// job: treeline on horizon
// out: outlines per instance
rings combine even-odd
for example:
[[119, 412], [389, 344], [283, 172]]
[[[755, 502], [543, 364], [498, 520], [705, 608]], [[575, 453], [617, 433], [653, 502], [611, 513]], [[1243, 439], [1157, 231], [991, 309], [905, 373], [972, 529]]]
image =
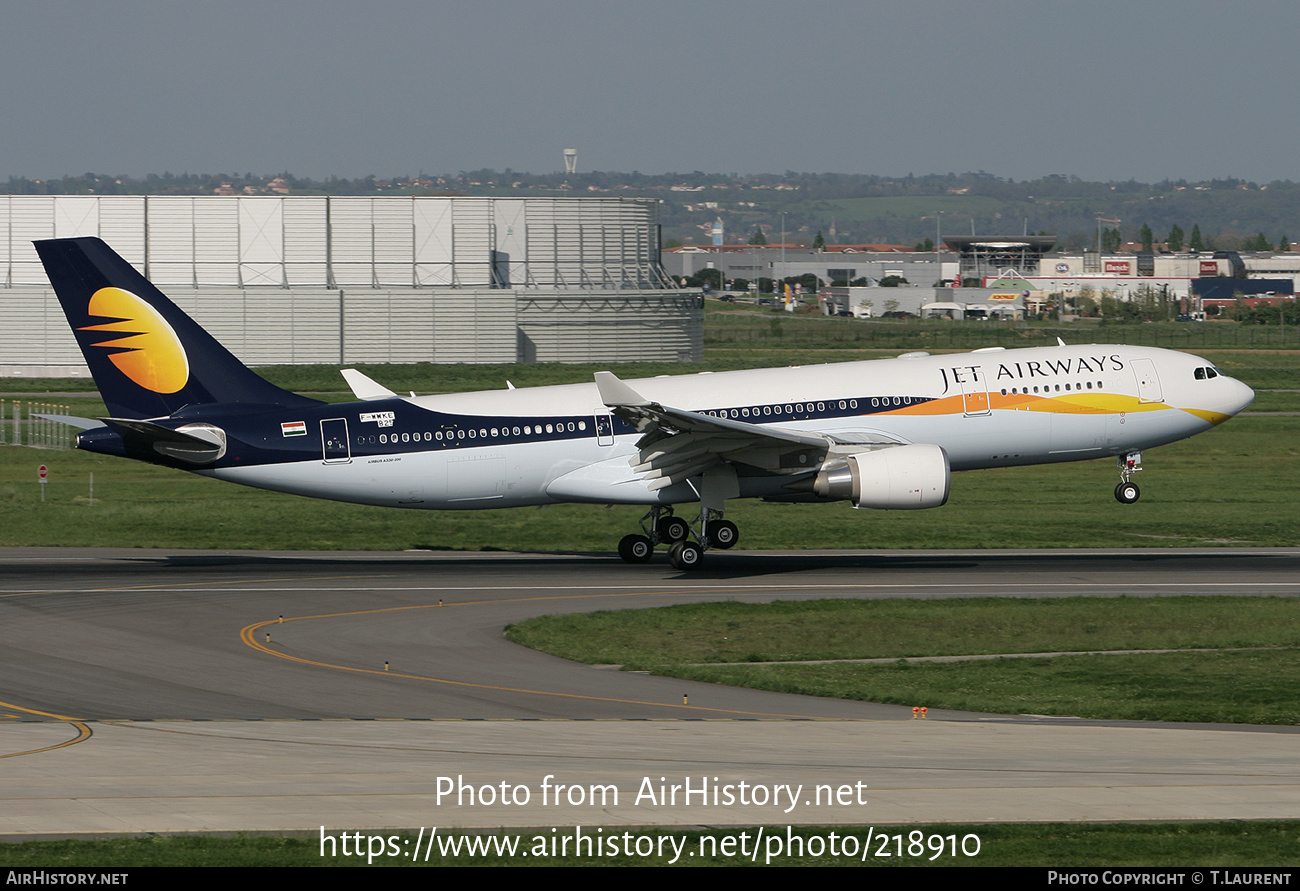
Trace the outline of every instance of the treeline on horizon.
[[914, 244], [947, 233], [990, 235], [1044, 234], [1056, 236], [1064, 250], [1095, 246], [1099, 218], [1125, 242], [1141, 242], [1145, 227], [1161, 244], [1176, 227], [1187, 233], [1198, 226], [1208, 249], [1250, 249], [1249, 244], [1277, 244], [1287, 232], [1299, 232], [1300, 183], [1285, 180], [1262, 184], [1240, 179], [1093, 182], [1061, 173], [1020, 181], [982, 172], [893, 176], [786, 172], [780, 174], [595, 172], [531, 174], [508, 169], [463, 171], [456, 174], [314, 179], [288, 173], [163, 173], [137, 177], [88, 173], [44, 180], [9, 177], [8, 194], [111, 195], [211, 195], [227, 183], [236, 193], [269, 194], [272, 180], [279, 178], [291, 195], [644, 196], [660, 199], [665, 240], [707, 244], [707, 230], [716, 218], [723, 219], [727, 243], [746, 243], [758, 228], [766, 231], [769, 243], [780, 241], [783, 219], [786, 241], [811, 245], [819, 232], [828, 243]]

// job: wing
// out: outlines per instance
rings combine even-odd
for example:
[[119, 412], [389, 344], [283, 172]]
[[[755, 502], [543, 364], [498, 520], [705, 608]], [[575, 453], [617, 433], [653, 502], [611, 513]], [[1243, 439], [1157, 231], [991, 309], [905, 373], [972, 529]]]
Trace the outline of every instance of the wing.
[[632, 469], [644, 477], [653, 491], [694, 478], [724, 463], [746, 465], [772, 474], [793, 476], [820, 469], [831, 455], [897, 444], [893, 442], [848, 443], [829, 435], [766, 425], [760, 425], [664, 406], [642, 396], [610, 372], [596, 372], [595, 377], [602, 402], [618, 417], [633, 426], [643, 436], [637, 441], [638, 455], [630, 461]]

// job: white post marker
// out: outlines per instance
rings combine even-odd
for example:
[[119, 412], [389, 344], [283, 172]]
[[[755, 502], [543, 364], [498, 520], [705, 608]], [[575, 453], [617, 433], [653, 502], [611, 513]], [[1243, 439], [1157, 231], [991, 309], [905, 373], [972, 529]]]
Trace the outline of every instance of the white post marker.
[[46, 465], [43, 464], [38, 467], [38, 476], [41, 488], [41, 502], [44, 503], [45, 499], [45, 486], [47, 482], [48, 470]]

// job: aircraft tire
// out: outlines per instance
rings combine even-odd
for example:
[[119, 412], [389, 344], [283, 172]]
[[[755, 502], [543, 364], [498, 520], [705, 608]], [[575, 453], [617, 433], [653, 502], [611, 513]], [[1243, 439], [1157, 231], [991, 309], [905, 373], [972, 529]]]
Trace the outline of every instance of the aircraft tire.
[[669, 561], [672, 566], [681, 571], [688, 571], [698, 568], [702, 560], [703, 552], [698, 545], [690, 541], [682, 541], [674, 545], [669, 551]]
[[708, 526], [708, 535], [711, 546], [720, 549], [730, 549], [737, 543], [739, 535], [738, 527], [734, 523], [724, 520], [710, 522]]
[[621, 539], [618, 546], [618, 552], [621, 559], [629, 563], [644, 563], [649, 561], [653, 555], [654, 547], [650, 540], [643, 535], [629, 534]]
[[1132, 504], [1139, 500], [1140, 496], [1140, 490], [1138, 486], [1132, 483], [1120, 483], [1115, 490], [1115, 497], [1118, 502], [1125, 504]]
[[656, 529], [659, 539], [664, 542], [674, 543], [685, 540], [690, 535], [690, 525], [684, 520], [673, 515], [660, 520]]

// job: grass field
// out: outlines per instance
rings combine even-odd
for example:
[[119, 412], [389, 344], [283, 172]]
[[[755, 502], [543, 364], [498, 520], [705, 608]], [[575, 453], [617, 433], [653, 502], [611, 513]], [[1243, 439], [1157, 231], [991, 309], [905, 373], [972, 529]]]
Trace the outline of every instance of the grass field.
[[[1101, 824], [1068, 823], [980, 825], [933, 824], [886, 827], [796, 827], [791, 831], [806, 842], [818, 837], [825, 852], [832, 831], [839, 840], [838, 851], [855, 850], [857, 856], [805, 855], [776, 857], [771, 865], [800, 866], [1129, 866], [1273, 867], [1294, 865], [1300, 857], [1300, 821]], [[353, 866], [365, 864], [366, 857], [321, 856], [319, 838], [250, 837], [229, 839], [188, 836], [159, 836], [93, 841], [55, 841], [0, 845], [0, 857], [7, 868], [194, 866]], [[538, 866], [628, 866], [667, 865], [668, 858], [642, 857], [550, 858], [434, 854], [424, 866]], [[636, 829], [634, 834], [655, 839], [669, 835], [684, 843], [683, 852], [709, 851], [705, 837], [737, 839], [745, 832], [752, 845], [759, 832], [757, 827], [718, 827], [705, 830]], [[676, 866], [755, 866], [749, 856], [723, 856], [682, 856]], [[516, 834], [500, 831], [483, 834], [489, 844], [511, 836], [527, 849], [540, 833], [524, 830]], [[415, 865], [403, 857], [376, 857], [373, 866], [407, 867]], [[402, 851], [413, 848], [416, 837], [395, 832], [396, 844]], [[764, 836], [786, 837], [786, 826], [767, 827]], [[978, 841], [978, 855], [962, 855], [962, 841], [971, 852], [975, 846]], [[605, 827], [605, 836], [625, 831], [620, 827]], [[757, 862], [763, 864], [767, 850], [764, 845]], [[598, 827], [583, 827], [594, 835]]]
[[[1300, 542], [1300, 477], [1294, 470], [1300, 447], [1300, 417], [1239, 418], [1205, 435], [1148, 452], [1137, 482], [1144, 488], [1141, 502], [1119, 506], [1111, 493], [1119, 477], [1111, 461], [955, 473], [949, 503], [940, 509], [909, 512], [854, 511], [845, 504], [795, 505], [742, 501], [729, 505], [728, 516], [741, 527], [741, 549], [814, 549], [1189, 546], [1293, 546]], [[575, 505], [468, 512], [409, 511], [333, 503], [241, 487], [163, 468], [75, 451], [54, 452], [0, 447], [0, 505], [8, 521], [0, 529], [0, 545], [311, 549], [498, 549], [612, 553], [620, 535], [635, 528], [642, 509]], [[44, 462], [51, 475], [42, 504], [36, 470]], [[90, 474], [94, 474], [95, 504], [88, 505]]]
[[[769, 604], [714, 603], [536, 618], [507, 628], [507, 639], [562, 657], [592, 664], [615, 664], [668, 676], [792, 693], [970, 711], [1064, 715], [1093, 718], [1300, 725], [1300, 602], [1292, 598], [1185, 597], [1181, 598], [1123, 598], [786, 601]], [[906, 661], [908, 657], [1073, 652], [1101, 654], [1039, 658], [1000, 658], [944, 663]], [[1182, 651], [1131, 655], [1116, 652], [1143, 649]], [[873, 665], [850, 660], [897, 659]]]
[[1294, 694], [1300, 681], [1300, 647], [1270, 651], [1063, 656], [1050, 658], [1002, 659], [945, 664], [901, 661], [890, 665], [840, 664], [836, 665], [670, 668], [655, 673], [707, 682], [834, 698], [980, 712], [1067, 716], [1098, 719], [1285, 725], [1300, 725], [1300, 704]]

